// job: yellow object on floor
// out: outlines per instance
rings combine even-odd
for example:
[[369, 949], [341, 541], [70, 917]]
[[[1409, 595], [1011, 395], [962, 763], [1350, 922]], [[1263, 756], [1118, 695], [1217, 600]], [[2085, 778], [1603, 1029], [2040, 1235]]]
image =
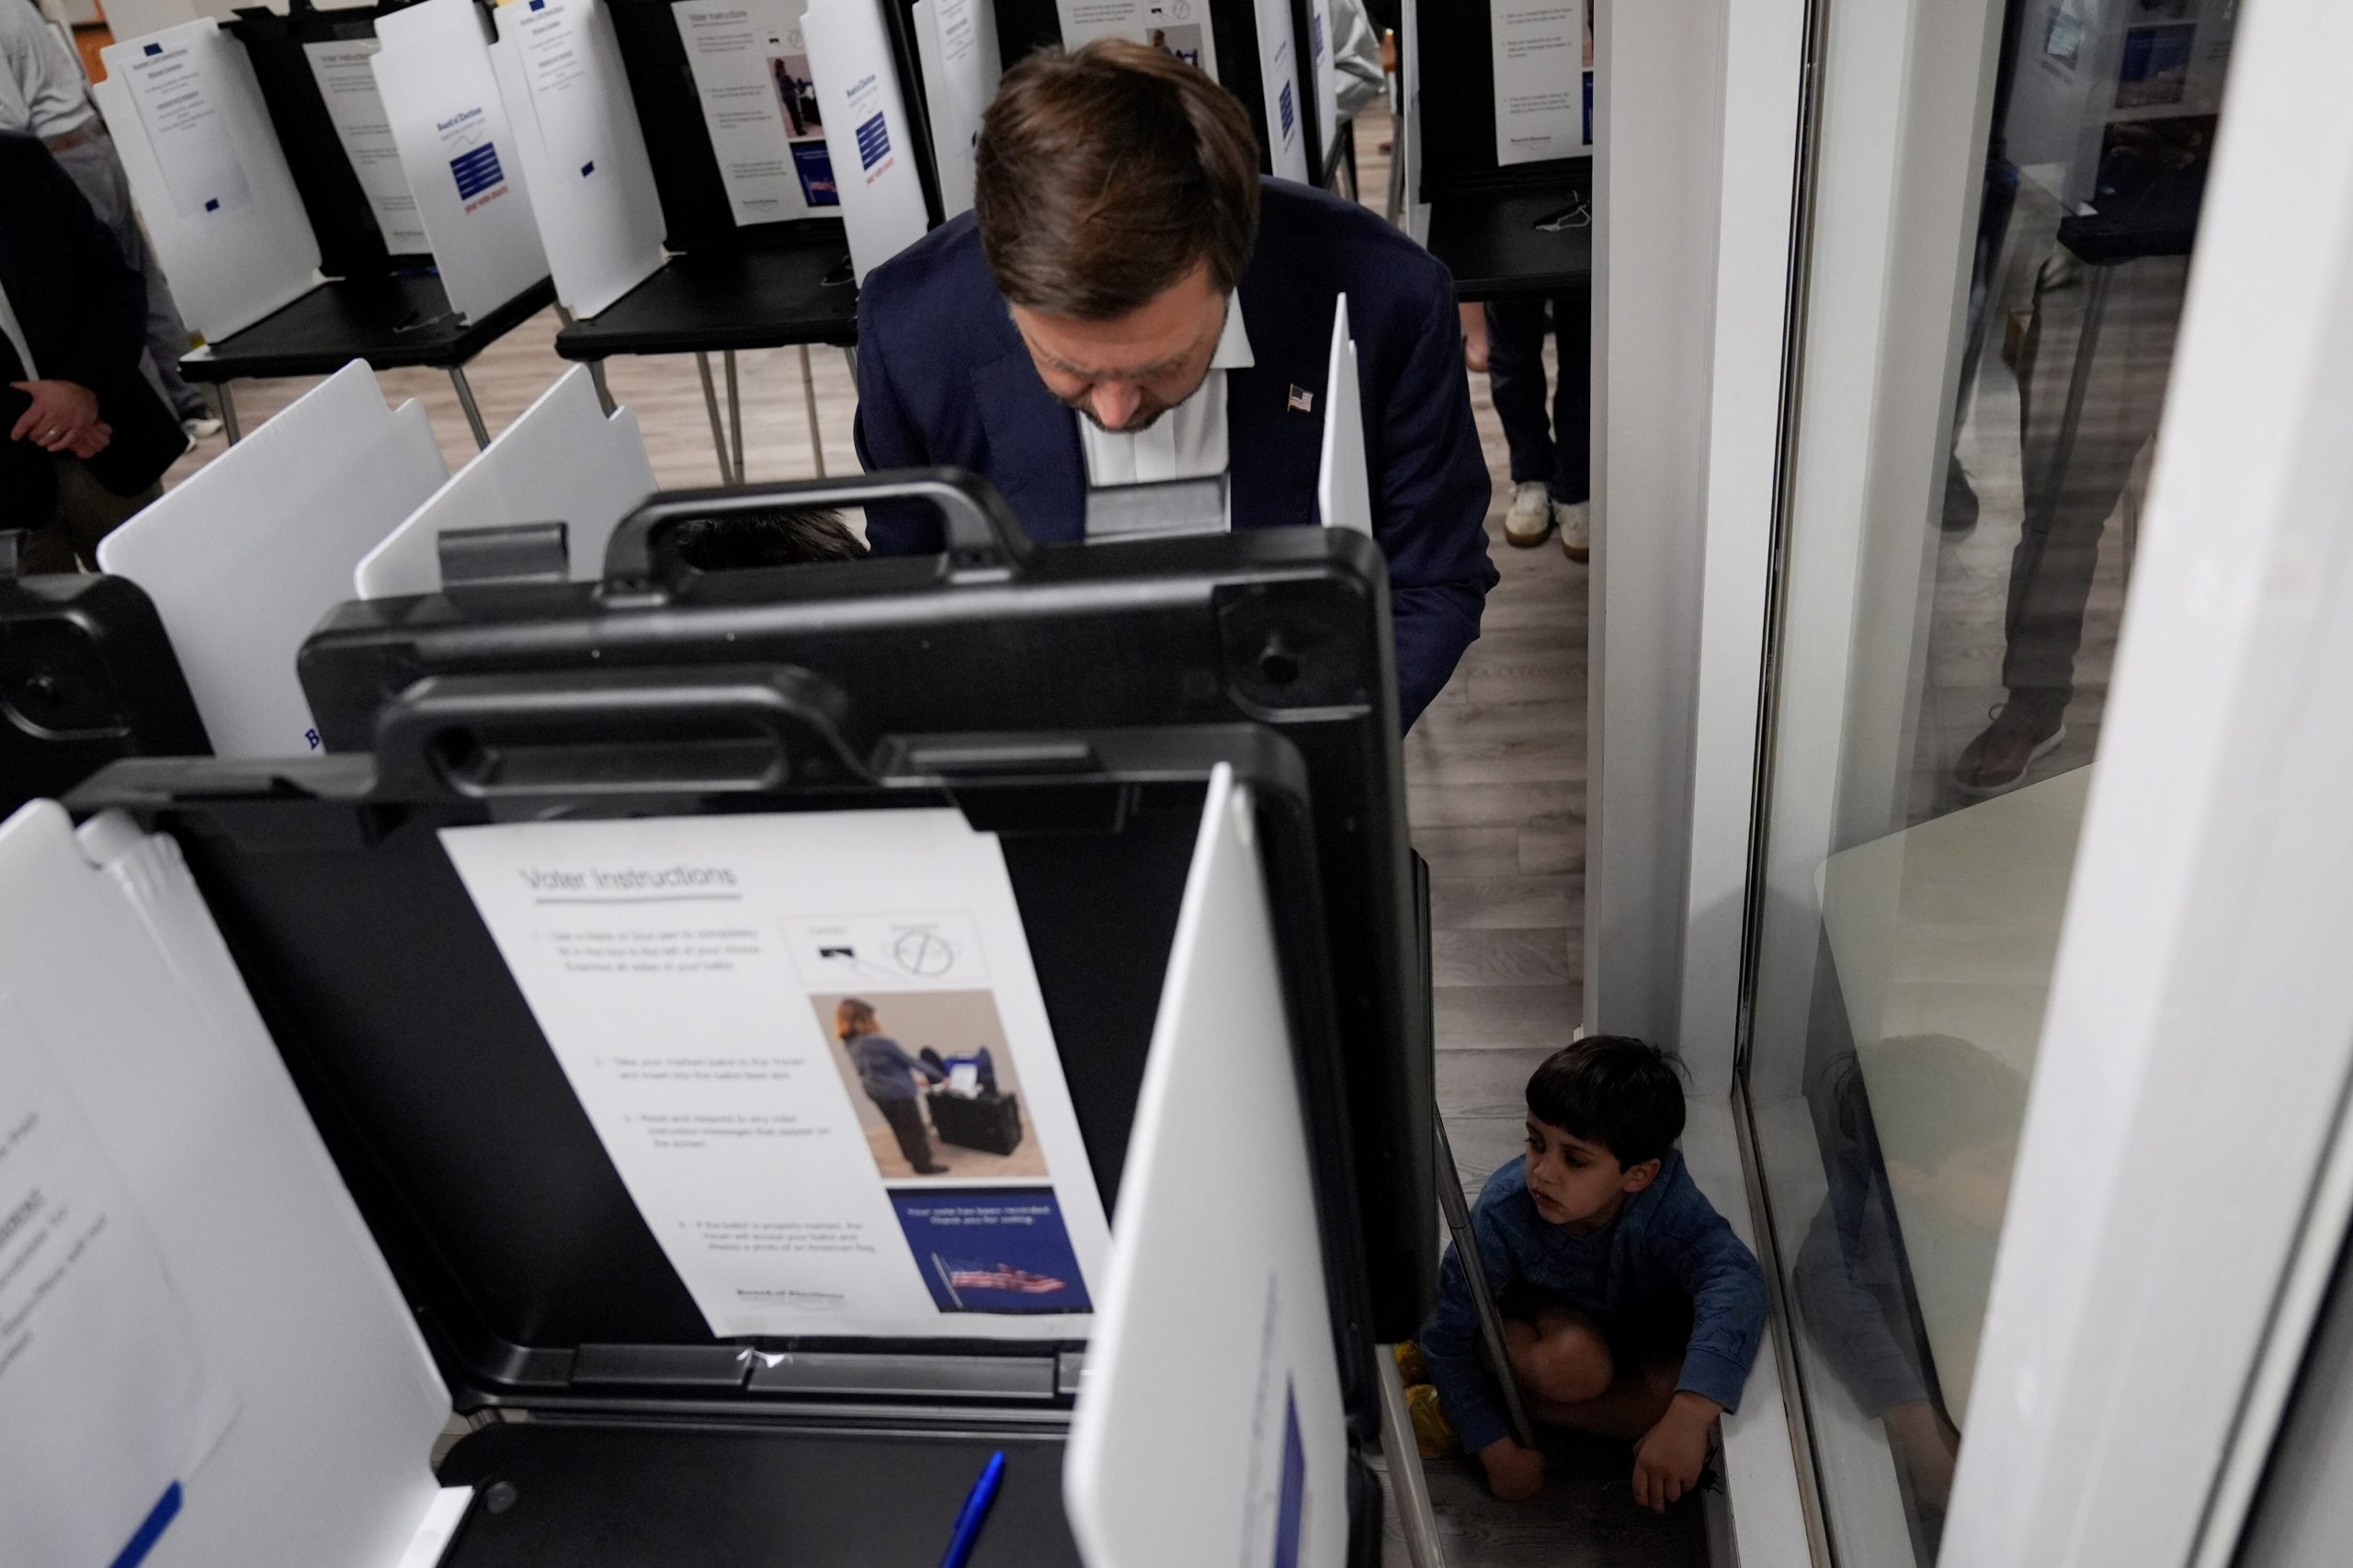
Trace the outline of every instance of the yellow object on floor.
[[1436, 1387], [1427, 1383], [1416, 1383], [1405, 1390], [1406, 1405], [1415, 1435], [1418, 1450], [1425, 1459], [1439, 1458], [1450, 1451], [1457, 1445], [1457, 1435], [1445, 1413]]
[[1423, 1354], [1416, 1341], [1408, 1340], [1393, 1345], [1392, 1350], [1400, 1373], [1402, 1382], [1407, 1386], [1427, 1382], [1429, 1378]]

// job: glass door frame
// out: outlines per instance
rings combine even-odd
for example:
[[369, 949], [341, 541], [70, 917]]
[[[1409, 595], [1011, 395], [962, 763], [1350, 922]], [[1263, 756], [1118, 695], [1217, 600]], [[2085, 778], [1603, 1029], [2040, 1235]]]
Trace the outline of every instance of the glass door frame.
[[[2218, 1568], [2232, 1559], [2353, 1207], [2353, 1142], [2344, 1116], [2353, 1068], [2353, 99], [2333, 77], [2353, 52], [2353, 15], [2336, 0], [2257, 0], [2239, 19], [2225, 113], [2162, 426], [2099, 759], [2076, 865], [1940, 1562], [1947, 1568], [2131, 1562]], [[1814, 177], [1830, 204], [1858, 166], [1983, 152], [1985, 84], [1937, 81], [1929, 68], [1992, 54], [1934, 40], [1869, 0], [1830, 0]], [[1950, 385], [1940, 420], [1920, 417], [1929, 378], [1903, 376], [1888, 289], [1931, 282], [1960, 256], [1950, 185], [1907, 187], [1889, 178], [1872, 301], [1841, 292], [1837, 321], [1812, 313], [1794, 354], [1818, 356], [1825, 331], [1918, 394], [1900, 411], [1882, 405], [1886, 384], [1808, 381], [1804, 397], [1856, 397], [1866, 451], [1847, 489], [1857, 510], [1927, 499], [1874, 494], [1873, 464], [1927, 483], [1940, 461], [1898, 462], [1871, 443], [1901, 413], [1922, 452], [1949, 433]], [[1911, 90], [1947, 95], [1928, 142], [1907, 113], [1892, 145], [1849, 141]], [[1837, 648], [1872, 595], [1901, 585], [1859, 559], [1846, 620], [1815, 639]], [[1999, 24], [1999, 7], [1975, 0], [1938, 11], [1944, 29]], [[1750, 951], [1772, 871], [1763, 853], [1749, 867]], [[1868, 204], [1816, 209], [1813, 222], [1872, 222]], [[1907, 74], [1870, 78], [1869, 32]], [[1768, 675], [1756, 756], [1762, 780], [1776, 697]], [[1831, 811], [1840, 745], [1813, 774]], [[1967, 133], [1955, 142], [1964, 85], [1979, 95]], [[1743, 977], [1742, 1051], [1755, 1026]]]

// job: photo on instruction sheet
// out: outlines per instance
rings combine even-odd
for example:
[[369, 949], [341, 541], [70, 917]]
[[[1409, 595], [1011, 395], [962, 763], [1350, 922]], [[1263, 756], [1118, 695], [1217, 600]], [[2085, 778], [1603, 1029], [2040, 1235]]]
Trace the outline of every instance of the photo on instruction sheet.
[[992, 992], [973, 990], [812, 994], [811, 1000], [858, 1115], [861, 1133], [884, 1180], [1042, 1179], [1049, 1175], [1042, 1151], [1024, 1110], [1017, 1068]]
[[949, 1188], [893, 1187], [891, 1196], [910, 1248], [938, 1309], [944, 1312], [1017, 1314], [1078, 1313], [1093, 1310], [1052, 1187]]

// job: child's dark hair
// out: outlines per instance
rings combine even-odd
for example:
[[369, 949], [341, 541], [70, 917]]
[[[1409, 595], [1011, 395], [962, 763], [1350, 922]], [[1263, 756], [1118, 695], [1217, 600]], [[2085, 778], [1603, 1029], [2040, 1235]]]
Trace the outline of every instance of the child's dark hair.
[[1679, 1137], [1686, 1122], [1685, 1083], [1679, 1060], [1659, 1048], [1631, 1036], [1596, 1035], [1575, 1041], [1552, 1054], [1532, 1074], [1525, 1094], [1530, 1115], [1579, 1139], [1607, 1148], [1625, 1169], [1666, 1155]]
[[690, 519], [677, 524], [669, 536], [679, 560], [699, 572], [714, 572], [863, 559], [870, 551], [833, 509], [787, 507], [748, 516]]

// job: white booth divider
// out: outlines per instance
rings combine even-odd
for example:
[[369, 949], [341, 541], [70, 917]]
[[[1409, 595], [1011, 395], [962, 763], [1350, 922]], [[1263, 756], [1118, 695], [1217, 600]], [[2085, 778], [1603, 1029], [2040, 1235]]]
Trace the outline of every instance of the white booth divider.
[[153, 601], [215, 749], [222, 756], [272, 756], [308, 753], [320, 744], [295, 672], [299, 646], [330, 608], [348, 598], [354, 569], [362, 557], [444, 483], [448, 472], [421, 403], [390, 408], [369, 367], [355, 360], [109, 535], [98, 549], [100, 569], [133, 579]]
[[467, 319], [480, 319], [549, 276], [549, 267], [513, 131], [491, 62], [478, 11], [470, 0], [430, 0], [381, 18], [376, 28], [382, 46], [373, 61], [376, 81], [443, 285], [455, 310]]
[[802, 28], [857, 279], [926, 233], [928, 219], [910, 129], [899, 89], [894, 60], [879, 0], [818, 0], [803, 14]]
[[1003, 70], [993, 0], [913, 0], [911, 17], [926, 97], [935, 163], [940, 184], [944, 218], [952, 218], [973, 206], [976, 149], [982, 114], [996, 91]]
[[1358, 357], [1348, 322], [1347, 296], [1343, 293], [1336, 301], [1325, 396], [1324, 428], [1319, 464], [1318, 498], [1323, 526], [1349, 528], [1369, 535], [1372, 533], [1369, 471], [1365, 449]]
[[209, 340], [218, 341], [259, 321], [305, 293], [317, 283], [320, 251], [244, 48], [208, 17], [108, 46], [101, 53], [108, 76], [93, 92], [123, 163], [141, 216], [188, 324]]
[[618, 522], [656, 489], [655, 480], [635, 415], [626, 406], [604, 415], [586, 366], [569, 369], [512, 425], [412, 513], [359, 562], [353, 574], [353, 590], [358, 598], [381, 598], [433, 593], [441, 586], [438, 540], [446, 531], [554, 521], [566, 523], [570, 575], [578, 582], [600, 578], [607, 541]]
[[489, 51], [558, 298], [576, 315], [593, 317], [662, 267], [665, 224], [652, 168], [611, 18], [601, 0], [517, 0], [497, 9], [498, 40]]

